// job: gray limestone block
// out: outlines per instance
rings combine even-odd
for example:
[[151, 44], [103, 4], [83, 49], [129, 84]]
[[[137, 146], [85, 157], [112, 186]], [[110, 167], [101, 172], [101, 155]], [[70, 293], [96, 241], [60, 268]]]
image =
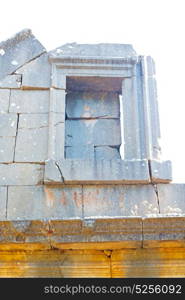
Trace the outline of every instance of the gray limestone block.
[[9, 108], [9, 102], [10, 94], [10, 90], [8, 89], [3, 89], [1, 90], [0, 88], [0, 113], [7, 113]]
[[154, 189], [152, 185], [123, 185], [105, 186], [101, 186], [95, 185], [93, 186], [83, 186], [83, 192], [84, 214], [85, 217], [98, 217], [102, 216], [106, 217], [109, 216], [111, 217], [116, 216], [127, 217], [142, 216], [150, 214], [159, 213], [159, 209], [157, 201], [157, 197]]
[[174, 214], [178, 215], [185, 214], [185, 184], [177, 184], [173, 183], [175, 184], [157, 184], [158, 195], [159, 199], [160, 211], [162, 214]]
[[94, 145], [83, 145], [81, 146], [66, 146], [65, 149], [65, 158], [68, 159], [94, 159]]
[[45, 125], [45, 127], [37, 128], [29, 128], [19, 129], [18, 132], [16, 144], [15, 155], [15, 162], [43, 162], [46, 160], [47, 156], [47, 149], [48, 133], [48, 129]]
[[69, 159], [64, 160], [59, 160], [57, 163], [65, 183], [73, 184], [74, 183], [82, 183], [99, 184], [108, 183], [112, 184], [119, 183], [149, 183], [150, 179], [149, 174], [148, 165], [147, 161], [143, 160], [129, 161], [119, 160], [121, 159], [113, 160], [85, 160]]
[[92, 119], [88, 120], [66, 120], [65, 125], [65, 140], [66, 146], [85, 145], [93, 144], [97, 146], [102, 145], [112, 146], [121, 144], [121, 135], [120, 120], [116, 119]]
[[115, 147], [105, 146], [96, 146], [94, 149], [95, 155], [95, 159], [100, 160], [108, 160], [117, 159], [121, 159], [120, 152], [119, 153], [119, 148]]
[[10, 100], [10, 112], [25, 113], [48, 113], [49, 109], [49, 91], [45, 90], [12, 90]]
[[154, 183], [163, 182], [167, 183], [171, 181], [172, 181], [172, 172], [171, 161], [164, 161], [150, 160], [149, 163], [150, 166], [151, 180]]
[[107, 92], [79, 92], [73, 93], [75, 92], [71, 92], [66, 94], [66, 110], [67, 118], [119, 118], [120, 116], [120, 111], [119, 96], [117, 93]]
[[50, 159], [45, 161], [45, 165], [44, 180], [45, 184], [50, 184], [54, 183], [55, 184], [63, 182], [63, 178], [62, 177], [59, 169], [56, 162], [54, 160]]
[[17, 122], [17, 115], [15, 114], [9, 113], [11, 114], [8, 113], [4, 114], [0, 114], [0, 136], [3, 137], [14, 137], [16, 136]]
[[50, 88], [51, 72], [51, 65], [48, 60], [48, 55], [49, 54], [45, 53], [39, 57], [22, 67], [18, 70], [17, 71], [18, 74], [22, 74], [22, 87], [25, 88]]
[[30, 164], [22, 163], [20, 164], [14, 163], [12, 164], [0, 164], [0, 185], [6, 185], [4, 186], [13, 185], [36, 185], [42, 183], [44, 178], [44, 167], [43, 165], [35, 164]]
[[1, 186], [0, 187], [0, 220], [2, 220], [6, 219], [6, 212], [7, 196], [7, 187]]
[[21, 86], [21, 82], [22, 78], [21, 75], [7, 75], [6, 77], [1, 80], [0, 81], [0, 88], [2, 88], [19, 89]]
[[82, 191], [81, 187], [73, 187], [72, 189], [67, 187], [58, 189], [40, 186], [21, 186], [19, 187], [9, 187], [8, 213], [7, 216], [8, 220], [40, 220], [45, 219], [49, 220], [54, 219], [59, 219], [82, 218]]
[[13, 162], [15, 146], [15, 137], [0, 137], [0, 163], [8, 163]]
[[48, 114], [20, 114], [19, 121], [18, 133], [17, 137], [15, 153], [15, 162], [44, 162], [47, 156], [47, 150], [48, 128]]
[[0, 74], [0, 79], [1, 79], [7, 75], [12, 73], [16, 71], [21, 66], [37, 57], [46, 51], [39, 41], [34, 36], [29, 29], [25, 29], [9, 39], [0, 43], [0, 51], [1, 49], [0, 62], [1, 67]]
[[136, 53], [131, 44], [106, 44], [102, 43], [98, 44], [86, 44], [68, 43], [50, 52], [50, 55], [54, 56], [75, 56], [79, 57], [83, 56], [92, 57], [110, 57], [129, 58], [132, 56], [136, 56]]

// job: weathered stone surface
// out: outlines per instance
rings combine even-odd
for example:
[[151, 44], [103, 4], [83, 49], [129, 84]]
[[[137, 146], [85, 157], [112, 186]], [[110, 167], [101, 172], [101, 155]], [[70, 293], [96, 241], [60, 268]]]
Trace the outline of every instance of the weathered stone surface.
[[22, 87], [25, 88], [50, 88], [50, 84], [51, 74], [50, 75], [51, 69], [51, 65], [48, 60], [48, 53], [44, 54], [22, 67], [18, 70], [17, 69], [17, 73], [22, 74]]
[[154, 189], [152, 185], [139, 185], [123, 186], [116, 185], [112, 186], [83, 186], [84, 217], [92, 217], [109, 216], [113, 217], [118, 216], [142, 216], [154, 213], [156, 214], [159, 213], [159, 209], [157, 201], [157, 197]]
[[[128, 183], [149, 183], [149, 175], [148, 164], [146, 160], [137, 161], [115, 160], [105, 161], [107, 160], [97, 160], [99, 161], [91, 160], [77, 160], [67, 159], [65, 160], [59, 160], [57, 163], [63, 176], [65, 182], [70, 184], [77, 183], [87, 183], [98, 184], [109, 183], [111, 184], [127, 182]], [[47, 177], [47, 182], [49, 181], [49, 177]], [[53, 180], [51, 177], [51, 183]]]
[[8, 114], [0, 114], [0, 136], [3, 137], [14, 137], [16, 136], [17, 122], [17, 115], [15, 114], [10, 114], [6, 113]]
[[9, 108], [9, 104], [10, 90], [6, 89], [1, 90], [0, 88], [0, 113], [7, 113]]
[[13, 163], [15, 164], [0, 164], [0, 185], [7, 185], [5, 186], [12, 185], [36, 185], [42, 182], [43, 181], [44, 171], [44, 166], [36, 164], [19, 164]]
[[28, 220], [59, 219], [82, 218], [82, 187], [73, 187], [73, 189], [66, 187], [61, 189], [57, 189], [40, 186], [24, 186], [18, 187], [9, 187], [8, 215], [8, 220]]
[[12, 73], [20, 67], [26, 63], [40, 55], [45, 52], [44, 48], [41, 44], [34, 36], [29, 29], [25, 29], [6, 41], [0, 43], [0, 48], [3, 55], [0, 55], [0, 63], [1, 67], [0, 74], [0, 79], [1, 79], [7, 75]]
[[185, 237], [185, 217], [171, 217], [159, 216], [157, 217], [149, 218], [145, 218], [143, 221], [143, 246], [146, 247], [159, 246], [157, 247], [162, 246], [162, 243], [168, 241], [180, 241], [182, 246], [182, 240], [184, 243]]
[[94, 146], [92, 145], [83, 145], [81, 146], [66, 146], [65, 149], [65, 158], [68, 159], [85, 159], [89, 160], [90, 159], [94, 159]]
[[110, 93], [104, 92], [79, 92], [73, 93], [75, 92], [71, 92], [66, 94], [66, 108], [67, 118], [102, 118], [120, 118], [119, 96], [118, 94], [109, 92]]
[[58, 167], [56, 162], [55, 161], [50, 159], [51, 160], [46, 160], [45, 165], [44, 180], [45, 184], [50, 184], [54, 183], [54, 184], [58, 183], [63, 182], [62, 174], [60, 172], [59, 167]]
[[39, 90], [33, 90], [35, 91], [27, 90], [12, 90], [11, 94], [10, 103], [10, 112], [23, 113], [48, 113], [49, 109], [49, 91]]
[[151, 160], [150, 162], [149, 160], [151, 176], [151, 181], [155, 183], [160, 182], [165, 182], [167, 183], [171, 181], [172, 179], [171, 161], [163, 161]]
[[66, 146], [83, 145], [87, 145], [92, 144], [97, 146], [98, 145], [108, 145], [112, 146], [121, 144], [121, 139], [120, 120], [106, 119], [94, 119], [92, 120], [66, 120], [65, 125], [66, 126], [65, 131], [66, 136], [65, 139]]
[[159, 199], [160, 211], [162, 214], [177, 215], [185, 214], [185, 184], [157, 184], [157, 187]]
[[0, 137], [0, 163], [4, 162], [6, 163], [13, 162], [15, 146], [15, 137]]
[[121, 159], [120, 152], [119, 153], [119, 148], [115, 147], [107, 146], [97, 146], [94, 148], [95, 154], [95, 159], [100, 160], [108, 160], [117, 159]]
[[0, 81], [0, 88], [1, 88], [5, 89], [3, 88], [17, 89], [21, 87], [21, 75], [7, 75], [6, 77], [1, 80]]
[[114, 57], [125, 58], [129, 58], [136, 55], [136, 53], [132, 46], [133, 45], [125, 44], [106, 44], [102, 43], [98, 44], [85, 44], [69, 43], [59, 47], [55, 50], [50, 52], [53, 56], [77, 56], [81, 57], [85, 56], [89, 57], [94, 56], [94, 57], [98, 56], [103, 57]]
[[6, 217], [6, 212], [7, 196], [7, 187], [1, 186], [0, 187], [0, 220], [4, 220]]
[[21, 114], [19, 120], [19, 125], [15, 153], [15, 162], [44, 162], [47, 157], [47, 150], [48, 128], [48, 114]]

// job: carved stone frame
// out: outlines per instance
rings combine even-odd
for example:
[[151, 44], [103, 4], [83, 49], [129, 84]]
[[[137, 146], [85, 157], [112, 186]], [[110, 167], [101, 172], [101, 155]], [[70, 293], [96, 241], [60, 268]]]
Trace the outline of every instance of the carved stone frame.
[[[159, 155], [160, 151], [158, 143], [160, 132], [154, 74], [152, 58], [148, 57], [134, 56], [129, 58], [79, 57], [66, 57], [62, 56], [50, 56], [49, 59], [52, 65], [50, 96], [49, 119], [48, 152], [48, 159], [46, 160], [45, 177], [45, 183], [50, 184], [61, 183], [76, 184], [91, 183], [89, 184], [108, 183], [137, 183], [162, 182], [169, 182], [171, 179], [171, 165], [169, 161], [162, 162]], [[65, 110], [66, 78], [69, 76], [76, 76], [116, 77], [123, 78], [122, 88], [123, 102], [123, 110], [124, 116], [123, 120], [124, 142], [124, 160], [101, 161], [101, 162], [65, 159], [64, 155], [65, 143]]]

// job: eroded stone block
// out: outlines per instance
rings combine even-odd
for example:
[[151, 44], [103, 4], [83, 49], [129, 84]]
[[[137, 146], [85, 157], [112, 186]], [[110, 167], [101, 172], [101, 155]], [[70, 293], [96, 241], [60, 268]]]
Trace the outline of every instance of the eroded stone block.
[[48, 60], [48, 55], [49, 54], [45, 53], [44, 54], [22, 67], [18, 70], [17, 69], [17, 73], [22, 74], [22, 87], [27, 88], [50, 88], [51, 72], [51, 65]]
[[8, 75], [4, 78], [1, 80], [0, 81], [0, 88], [1, 88], [5, 89], [3, 88], [17, 89], [21, 87], [21, 75], [17, 75], [13, 74], [15, 75]]
[[[21, 186], [19, 187], [9, 187], [8, 215], [8, 220], [28, 220], [57, 219], [82, 218], [82, 192], [81, 187], [73, 187], [73, 189], [67, 187], [59, 189], [54, 189], [46, 187], [40, 186], [24, 186], [26, 187]], [[21, 200], [24, 199], [24, 201]]]
[[70, 118], [120, 118], [119, 96], [118, 94], [109, 92], [110, 93], [104, 92], [85, 92], [77, 93], [71, 92], [66, 94], [66, 109], [67, 117]]
[[0, 79], [1, 79], [7, 75], [12, 73], [15, 71], [20, 67], [29, 61], [33, 59], [46, 51], [45, 50], [44, 48], [41, 44], [34, 36], [29, 29], [25, 29], [6, 41], [0, 43], [0, 48], [3, 52], [3, 55], [0, 56], [0, 63], [1, 67], [0, 74]]
[[0, 137], [0, 163], [4, 162], [9, 163], [9, 162], [13, 162], [15, 146], [15, 137]]
[[1, 90], [0, 88], [0, 113], [6, 113], [8, 112], [9, 104], [10, 90], [8, 89], [3, 89]]
[[123, 185], [105, 186], [100, 186], [84, 186], [83, 189], [84, 213], [84, 217], [117, 216], [142, 216], [150, 214], [159, 213], [159, 209], [157, 201], [157, 197], [154, 189], [152, 185], [131, 185], [127, 186]]
[[10, 103], [10, 112], [25, 113], [48, 113], [49, 107], [49, 91], [39, 90], [12, 90], [11, 94]]
[[14, 163], [12, 164], [0, 164], [0, 185], [36, 185], [43, 182], [44, 170], [44, 166], [36, 164], [18, 164]]
[[14, 137], [16, 136], [17, 122], [17, 115], [15, 114], [10, 114], [6, 113], [8, 114], [0, 114], [0, 136], [3, 137]]

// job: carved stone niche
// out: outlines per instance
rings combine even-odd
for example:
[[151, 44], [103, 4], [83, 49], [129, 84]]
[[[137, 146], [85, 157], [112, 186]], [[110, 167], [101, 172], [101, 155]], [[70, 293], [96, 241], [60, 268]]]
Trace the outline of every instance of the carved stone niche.
[[[49, 59], [52, 66], [50, 97], [49, 124], [48, 151], [48, 157], [45, 168], [45, 184], [118, 184], [122, 183], [129, 184], [157, 182], [169, 182], [171, 178], [171, 161], [160, 161], [161, 151], [159, 143], [160, 133], [154, 63], [151, 57], [137, 56], [131, 45], [108, 44], [90, 45], [83, 45], [71, 44], [74, 46], [64, 46], [51, 53]], [[124, 113], [120, 118], [120, 110]]]

